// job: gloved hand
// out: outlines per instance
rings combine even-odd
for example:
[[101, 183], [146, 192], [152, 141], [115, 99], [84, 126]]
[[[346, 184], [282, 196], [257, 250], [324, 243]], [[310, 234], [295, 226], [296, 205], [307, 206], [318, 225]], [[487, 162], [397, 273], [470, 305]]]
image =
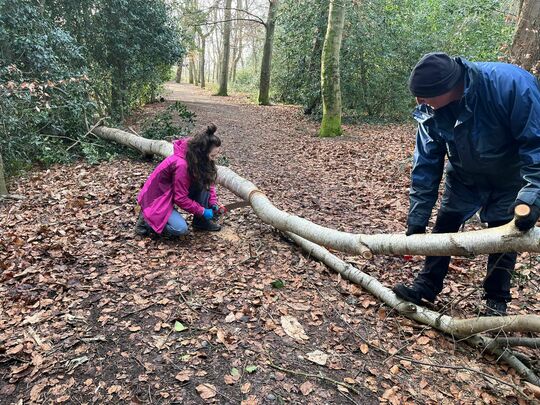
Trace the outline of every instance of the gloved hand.
[[527, 205], [530, 209], [530, 213], [526, 216], [515, 220], [515, 225], [520, 231], [525, 232], [533, 228], [540, 217], [540, 209], [535, 205], [529, 205], [518, 199], [511, 207], [510, 210], [511, 213], [514, 213], [514, 208], [518, 205], [522, 204]]
[[205, 208], [204, 211], [203, 216], [206, 220], [210, 220], [213, 219], [214, 215], [214, 213], [212, 209], [210, 208]]
[[224, 215], [227, 211], [226, 207], [220, 204], [215, 204], [211, 207], [214, 213], [214, 215]]
[[406, 236], [408, 236], [416, 234], [424, 234], [426, 230], [426, 226], [422, 226], [410, 224], [407, 225]]

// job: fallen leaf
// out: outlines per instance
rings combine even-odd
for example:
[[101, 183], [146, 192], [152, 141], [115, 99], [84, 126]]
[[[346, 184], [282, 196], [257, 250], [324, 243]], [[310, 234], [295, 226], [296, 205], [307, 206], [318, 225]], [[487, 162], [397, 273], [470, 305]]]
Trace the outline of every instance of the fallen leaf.
[[255, 365], [249, 365], [245, 367], [245, 371], [249, 373], [252, 373], [256, 371], [258, 367]]
[[216, 396], [216, 389], [214, 385], [206, 383], [204, 383], [197, 386], [196, 389], [200, 396], [204, 399], [208, 399], [212, 398]]
[[181, 332], [187, 329], [188, 328], [181, 323], [182, 322], [176, 321], [175, 320], [174, 329], [177, 332]]
[[394, 375], [398, 373], [399, 371], [399, 366], [395, 365], [390, 368], [390, 372]]
[[227, 323], [231, 323], [235, 321], [236, 321], [235, 313], [231, 312], [226, 316], [225, 321]]
[[425, 345], [430, 342], [430, 338], [426, 336], [421, 336], [421, 337], [417, 339], [417, 343], [421, 345]]
[[193, 375], [193, 371], [188, 369], [185, 369], [178, 373], [175, 377], [175, 379], [182, 382], [189, 381], [192, 375]]
[[241, 401], [241, 405], [258, 405], [259, 403], [256, 397], [257, 396], [251, 395], [250, 396], [249, 396], [245, 400]]
[[231, 375], [230, 374], [226, 374], [224, 377], [224, 382], [229, 385], [232, 385], [236, 383], [237, 379]]
[[360, 349], [363, 354], [367, 354], [369, 352], [369, 348], [367, 344], [364, 343], [360, 345]]
[[295, 317], [291, 316], [281, 316], [281, 325], [286, 334], [296, 340], [303, 343], [304, 340], [308, 340], [310, 338], [306, 334], [302, 326]]
[[314, 351], [306, 354], [306, 358], [310, 361], [320, 365], [326, 365], [328, 359], [328, 355], [320, 350], [316, 350]]
[[313, 390], [313, 385], [311, 382], [307, 381], [300, 385], [300, 390], [304, 396], [306, 396], [310, 394]]
[[241, 386], [241, 392], [244, 394], [248, 393], [251, 389], [251, 383], [249, 382], [247, 382]]
[[141, 329], [141, 327], [139, 326], [132, 325], [134, 326], [130, 326], [129, 329], [128, 327], [129, 331], [134, 332], [140, 331]]

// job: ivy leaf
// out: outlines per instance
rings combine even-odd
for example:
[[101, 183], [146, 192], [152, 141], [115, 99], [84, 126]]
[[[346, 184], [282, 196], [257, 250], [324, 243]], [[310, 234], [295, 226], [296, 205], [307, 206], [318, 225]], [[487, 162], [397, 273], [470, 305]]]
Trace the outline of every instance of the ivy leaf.
[[256, 371], [258, 367], [255, 365], [249, 365], [245, 367], [245, 371], [249, 373], [252, 373]]
[[187, 329], [188, 328], [181, 323], [182, 322], [176, 321], [175, 320], [174, 329], [177, 332], [181, 332]]
[[230, 374], [233, 376], [238, 376], [240, 374], [238, 369], [236, 368], [232, 368]]
[[272, 287], [278, 289], [283, 288], [285, 284], [284, 280], [280, 279], [277, 279], [271, 282]]

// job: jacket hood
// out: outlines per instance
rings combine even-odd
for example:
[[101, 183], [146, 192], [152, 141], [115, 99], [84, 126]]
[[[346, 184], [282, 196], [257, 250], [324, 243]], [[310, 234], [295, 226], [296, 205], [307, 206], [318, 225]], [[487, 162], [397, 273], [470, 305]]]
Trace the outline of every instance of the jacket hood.
[[191, 138], [183, 138], [178, 140], [173, 143], [174, 153], [174, 155], [176, 155], [180, 157], [185, 157], [187, 151], [188, 145], [188, 143]]

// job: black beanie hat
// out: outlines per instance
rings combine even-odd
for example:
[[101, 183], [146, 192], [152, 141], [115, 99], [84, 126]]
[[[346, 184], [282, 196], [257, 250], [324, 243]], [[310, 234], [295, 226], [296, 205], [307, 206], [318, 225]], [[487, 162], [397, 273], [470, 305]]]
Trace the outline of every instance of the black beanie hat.
[[456, 86], [463, 77], [464, 69], [455, 59], [442, 52], [433, 52], [425, 55], [421, 58], [412, 71], [409, 80], [409, 88], [412, 94], [417, 97], [435, 97], [443, 94], [449, 91]]

